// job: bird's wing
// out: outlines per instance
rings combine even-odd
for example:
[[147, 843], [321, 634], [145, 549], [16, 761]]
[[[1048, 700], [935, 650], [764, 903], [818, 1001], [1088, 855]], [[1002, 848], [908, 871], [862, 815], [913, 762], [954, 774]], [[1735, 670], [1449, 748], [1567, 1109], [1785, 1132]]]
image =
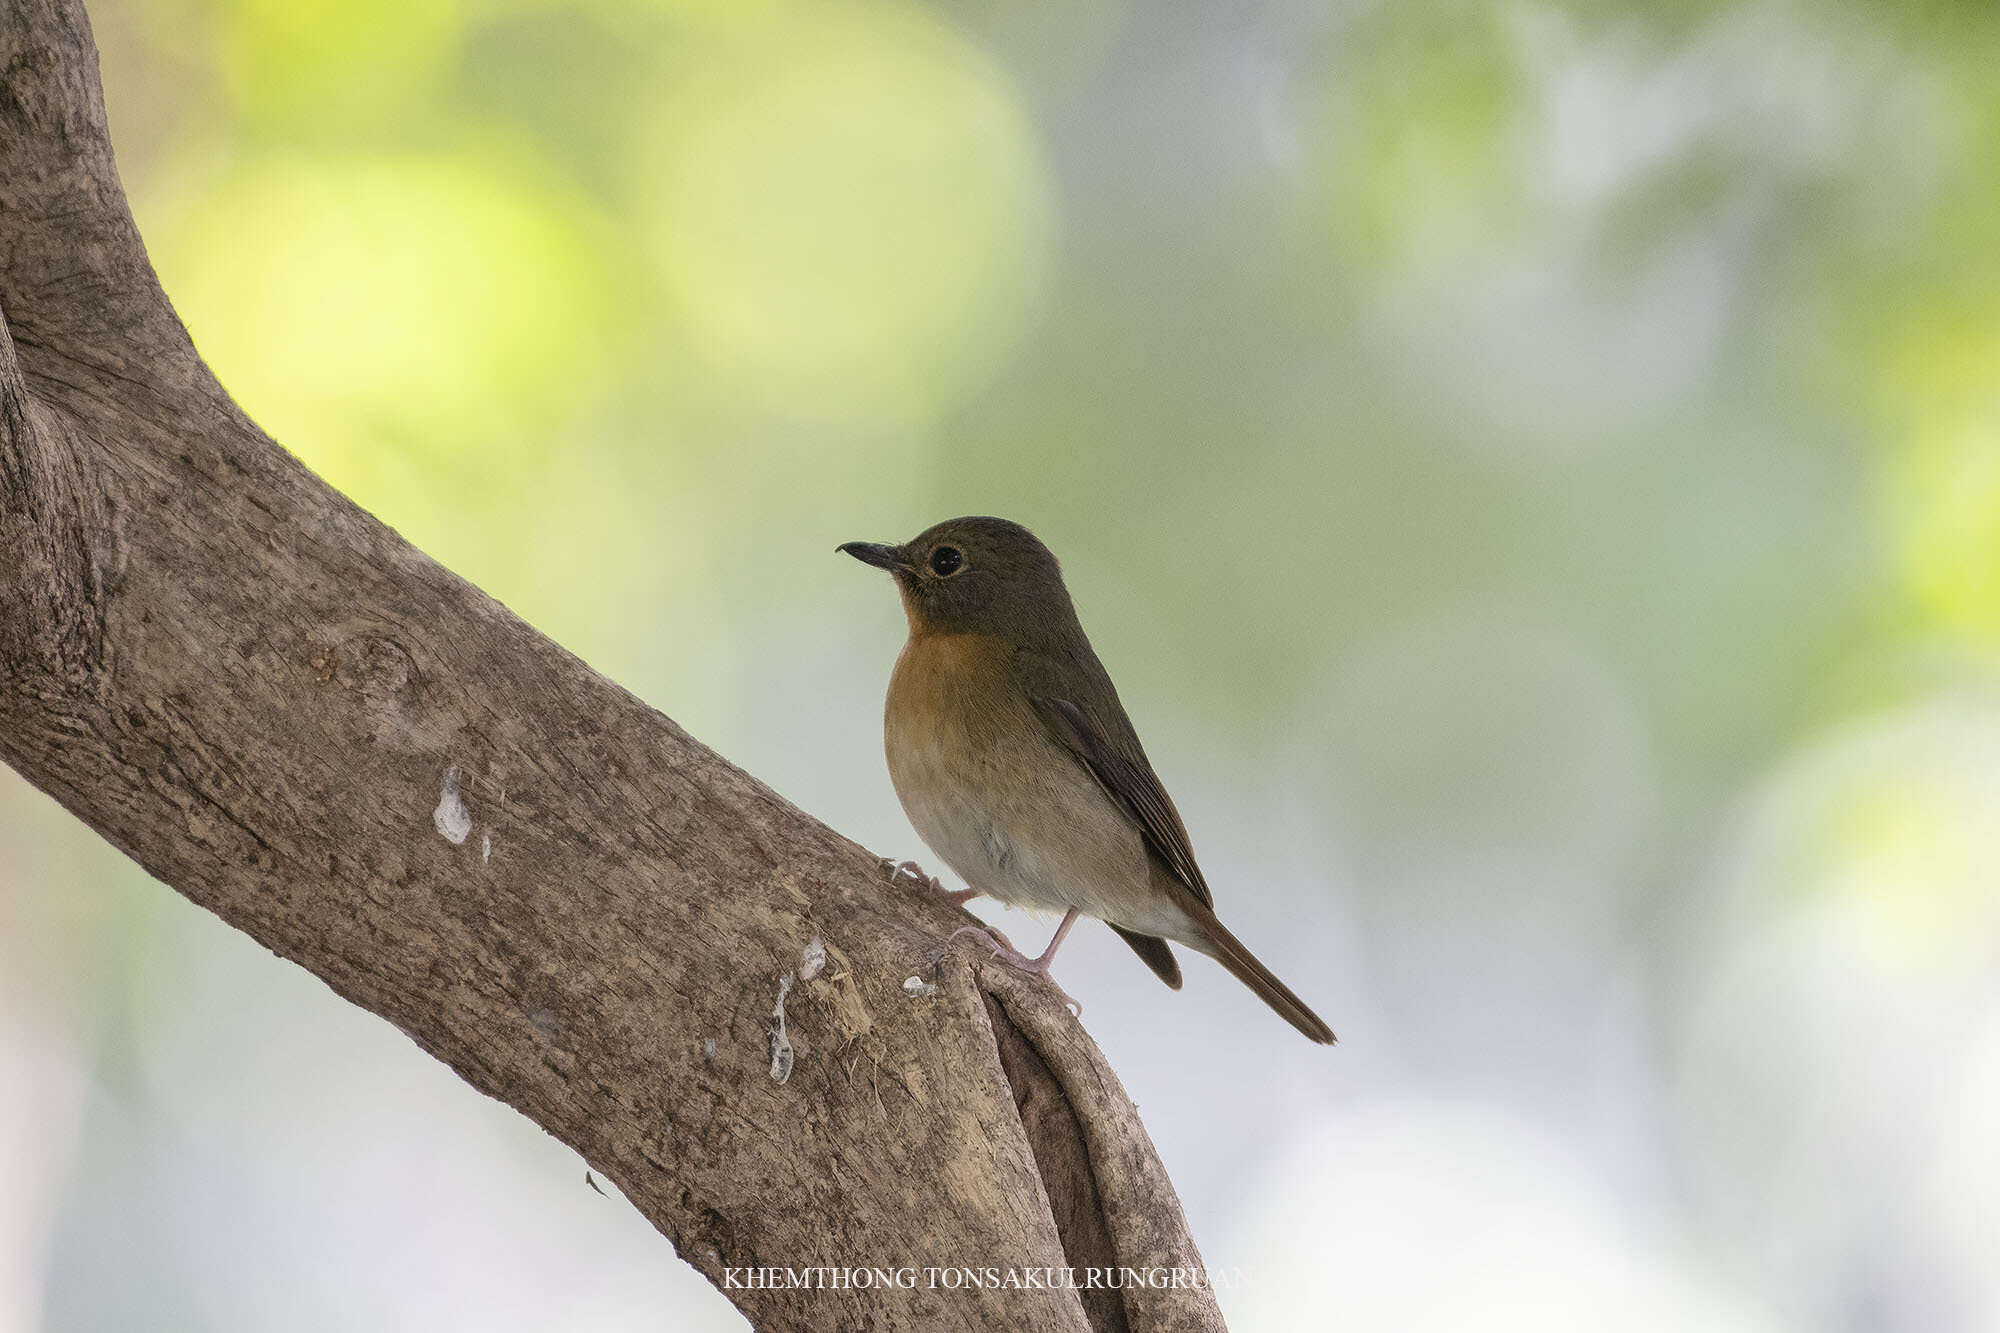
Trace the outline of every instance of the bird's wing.
[[1213, 909], [1213, 897], [1195, 860], [1186, 830], [1172, 801], [1135, 742], [1128, 748], [1114, 745], [1087, 708], [1071, 699], [1034, 695], [1033, 703], [1055, 738], [1079, 758], [1113, 800], [1135, 822], [1152, 854], [1208, 908]]

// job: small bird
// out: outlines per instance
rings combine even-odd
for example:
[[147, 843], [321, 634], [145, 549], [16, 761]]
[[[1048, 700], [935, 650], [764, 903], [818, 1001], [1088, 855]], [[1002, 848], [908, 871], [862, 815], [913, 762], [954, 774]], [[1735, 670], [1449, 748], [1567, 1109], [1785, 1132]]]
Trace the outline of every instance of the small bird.
[[1331, 1044], [1336, 1038], [1328, 1026], [1221, 925], [1177, 810], [1156, 776], [1103, 666], [1084, 635], [1054, 555], [1027, 528], [999, 518], [974, 516], [947, 520], [900, 545], [848, 541], [836, 549], [894, 575], [910, 631], [892, 674], [885, 708], [885, 746], [892, 783], [918, 835], [970, 886], [954, 902], [982, 894], [1019, 907], [1065, 912], [1047, 951], [1031, 959], [986, 932], [968, 927], [1010, 963], [1043, 976], [1080, 913], [1104, 920], [1170, 988], [1183, 983], [1170, 940], [1213, 957], [1312, 1041]]

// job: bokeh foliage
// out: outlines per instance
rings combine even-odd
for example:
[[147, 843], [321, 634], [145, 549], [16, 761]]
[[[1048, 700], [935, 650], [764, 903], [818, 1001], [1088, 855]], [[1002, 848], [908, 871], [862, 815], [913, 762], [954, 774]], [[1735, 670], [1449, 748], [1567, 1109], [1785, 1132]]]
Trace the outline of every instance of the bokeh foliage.
[[[166, 289], [224, 382], [281, 443], [424, 547], [810, 808], [886, 850], [916, 851], [880, 776], [875, 706], [899, 626], [888, 592], [829, 553], [837, 540], [902, 536], [952, 512], [1002, 512], [1048, 536], [1205, 855], [1228, 916], [1350, 1039], [1312, 1068], [1218, 983], [1166, 1001], [1107, 947], [1077, 942], [1097, 1030], [1144, 1101], [1212, 1260], [1253, 1270], [1231, 1309], [1241, 1327], [1492, 1327], [1516, 1316], [1552, 1328], [1972, 1328], [2000, 1324], [2000, 1167], [1985, 1129], [2000, 1111], [2000, 9], [1987, 4], [1580, 0], [1151, 6], [999, 0], [99, 0], [93, 8], [122, 168]], [[240, 1114], [270, 1141], [219, 1206], [295, 1178], [306, 1106], [389, 1107], [424, 1075], [365, 1076], [383, 1050], [355, 1036], [311, 1097], [262, 1099], [256, 1059], [231, 1064], [203, 1034], [271, 979], [246, 960], [229, 986], [192, 983], [230, 945], [134, 886], [46, 807], [10, 792], [1, 854], [2, 1004], [76, 1064], [78, 1168], [47, 1183], [51, 1326], [130, 1322], [150, 1308], [87, 1256], [136, 1253], [188, 1327], [262, 1326], [286, 1305], [227, 1289], [226, 1269], [107, 1220], [176, 1217], [167, 1160]], [[481, 1326], [660, 1327], [638, 1297], [575, 1305], [553, 1289], [480, 1313]], [[425, 1308], [414, 1271], [330, 1303], [329, 1328]], [[239, 1042], [271, 1062], [342, 1023], [303, 1000]], [[430, 1137], [341, 1139], [384, 1191]], [[507, 1139], [501, 1194], [543, 1198], [545, 1160]], [[434, 1308], [467, 1327], [477, 1259]], [[673, 1288], [689, 1319], [720, 1319], [712, 1298]], [[1190, 1087], [1189, 1048], [1228, 1068]]]

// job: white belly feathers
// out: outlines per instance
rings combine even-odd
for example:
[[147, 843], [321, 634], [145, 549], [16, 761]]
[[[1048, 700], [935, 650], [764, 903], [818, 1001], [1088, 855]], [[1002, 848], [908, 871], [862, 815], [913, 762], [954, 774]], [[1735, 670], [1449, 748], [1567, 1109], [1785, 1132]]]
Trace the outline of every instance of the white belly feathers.
[[[908, 643], [891, 684], [884, 739], [890, 774], [902, 805], [922, 840], [971, 888], [1010, 905], [1062, 912], [1074, 906], [1099, 919], [1150, 931], [1181, 926], [1181, 919], [1149, 886], [1150, 862], [1140, 833], [1079, 760], [1050, 735], [1026, 702], [1013, 692], [982, 687], [981, 673], [1004, 663], [980, 656], [975, 645], [934, 637]], [[1019, 709], [1002, 717], [994, 710]]]

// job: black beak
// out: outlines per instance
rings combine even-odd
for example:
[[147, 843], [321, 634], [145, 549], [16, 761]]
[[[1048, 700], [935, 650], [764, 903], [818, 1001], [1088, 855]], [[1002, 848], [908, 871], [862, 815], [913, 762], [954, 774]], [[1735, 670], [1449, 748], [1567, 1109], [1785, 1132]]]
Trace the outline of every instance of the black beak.
[[902, 551], [899, 547], [875, 543], [852, 541], [836, 547], [837, 551], [848, 554], [868, 565], [889, 570], [894, 570], [903, 567]]

